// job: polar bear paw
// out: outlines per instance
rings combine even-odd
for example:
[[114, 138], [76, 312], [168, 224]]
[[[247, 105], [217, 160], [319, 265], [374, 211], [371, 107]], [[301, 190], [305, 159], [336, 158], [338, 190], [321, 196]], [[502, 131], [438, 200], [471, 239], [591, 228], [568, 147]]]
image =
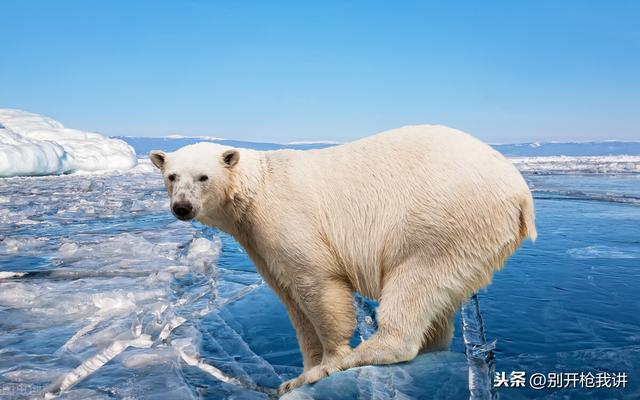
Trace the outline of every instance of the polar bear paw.
[[281, 384], [278, 390], [278, 394], [281, 396], [290, 391], [305, 384], [312, 384], [327, 376], [339, 371], [340, 370], [337, 364], [332, 363], [330, 364], [323, 364], [313, 367], [296, 378], [285, 382]]

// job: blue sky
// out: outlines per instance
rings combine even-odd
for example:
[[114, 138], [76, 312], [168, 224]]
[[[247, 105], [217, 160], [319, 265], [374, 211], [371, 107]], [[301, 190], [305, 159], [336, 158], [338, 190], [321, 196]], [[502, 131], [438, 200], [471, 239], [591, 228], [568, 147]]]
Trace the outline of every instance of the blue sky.
[[640, 140], [640, 1], [525, 1], [411, 2], [353, 1], [349, 2], [251, 1], [100, 2], [3, 0], [0, 4], [0, 107], [18, 108], [54, 117], [68, 126], [114, 135], [159, 136], [170, 134], [209, 135], [237, 139], [268, 141], [349, 140], [406, 124], [439, 123], [462, 129], [490, 142], [509, 142], [617, 139]]

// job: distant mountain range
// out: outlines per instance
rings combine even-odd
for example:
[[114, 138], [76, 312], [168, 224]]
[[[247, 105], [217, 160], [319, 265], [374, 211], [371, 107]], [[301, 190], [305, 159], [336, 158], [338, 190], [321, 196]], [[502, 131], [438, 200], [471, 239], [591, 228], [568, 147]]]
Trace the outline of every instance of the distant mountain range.
[[[640, 155], [640, 141], [595, 141], [593, 142], [560, 142], [505, 144], [495, 144], [491, 146], [508, 157], [566, 156], [596, 156], [619, 155]], [[262, 150], [293, 149], [303, 150], [329, 147], [338, 144], [331, 142], [302, 142], [286, 144], [244, 141], [214, 138], [203, 136], [193, 137], [175, 136], [167, 137], [138, 137], [116, 136], [117, 138], [125, 141], [133, 147], [139, 156], [144, 156], [152, 150], [157, 149], [168, 151], [173, 151], [186, 145], [202, 141], [209, 141], [229, 146]]]

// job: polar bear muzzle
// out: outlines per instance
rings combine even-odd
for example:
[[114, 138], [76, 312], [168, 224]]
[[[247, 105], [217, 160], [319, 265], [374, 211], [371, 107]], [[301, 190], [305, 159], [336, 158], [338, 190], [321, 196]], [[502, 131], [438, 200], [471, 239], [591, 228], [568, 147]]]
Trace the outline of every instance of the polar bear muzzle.
[[186, 201], [175, 202], [172, 206], [172, 211], [175, 216], [180, 220], [187, 221], [193, 219], [195, 216], [194, 208], [190, 202]]

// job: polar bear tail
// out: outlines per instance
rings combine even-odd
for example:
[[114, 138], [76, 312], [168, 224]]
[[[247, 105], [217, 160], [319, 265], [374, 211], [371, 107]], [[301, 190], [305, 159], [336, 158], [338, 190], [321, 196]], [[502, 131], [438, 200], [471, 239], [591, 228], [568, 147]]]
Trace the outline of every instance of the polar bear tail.
[[537, 233], [535, 223], [535, 215], [533, 199], [530, 193], [520, 204], [520, 211], [519, 232], [520, 240], [524, 240], [528, 237], [533, 241], [535, 241], [537, 237]]

